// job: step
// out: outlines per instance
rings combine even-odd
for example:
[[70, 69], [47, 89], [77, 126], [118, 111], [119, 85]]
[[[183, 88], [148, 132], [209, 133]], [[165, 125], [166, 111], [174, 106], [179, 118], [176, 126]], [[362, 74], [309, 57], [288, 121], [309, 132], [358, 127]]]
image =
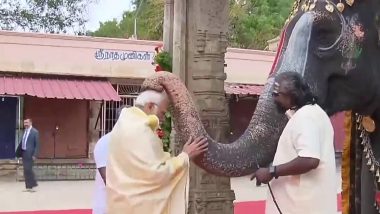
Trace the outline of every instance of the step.
[[16, 160], [0, 160], [0, 176], [9, 176], [15, 173], [17, 169], [17, 165], [18, 165]]
[[[42, 181], [50, 181], [73, 180], [95, 180], [96, 168], [95, 164], [91, 163], [77, 164], [71, 164], [65, 163], [61, 164], [57, 163], [51, 164], [45, 164], [41, 163], [34, 166], [34, 170], [37, 180]], [[16, 179], [19, 181], [24, 181], [23, 172], [23, 168], [21, 164], [17, 169], [17, 175]]]
[[[74, 180], [94, 180], [96, 173], [96, 168], [95, 164], [92, 160], [88, 159], [40, 159], [35, 162], [34, 166], [34, 170], [37, 180], [42, 181], [51, 181]], [[14, 175], [17, 181], [24, 181], [22, 161], [12, 160], [0, 160], [0, 176], [5, 176]]]

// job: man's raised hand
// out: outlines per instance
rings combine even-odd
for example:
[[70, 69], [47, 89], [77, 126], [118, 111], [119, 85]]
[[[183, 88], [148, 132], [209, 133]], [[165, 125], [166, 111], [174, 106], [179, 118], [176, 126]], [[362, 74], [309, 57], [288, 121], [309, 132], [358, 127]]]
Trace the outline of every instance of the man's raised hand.
[[193, 159], [204, 152], [207, 151], [208, 145], [207, 138], [203, 137], [200, 137], [196, 138], [193, 142], [192, 137], [190, 137], [186, 144], [185, 144], [183, 148], [183, 152], [187, 153], [189, 157], [189, 159]]

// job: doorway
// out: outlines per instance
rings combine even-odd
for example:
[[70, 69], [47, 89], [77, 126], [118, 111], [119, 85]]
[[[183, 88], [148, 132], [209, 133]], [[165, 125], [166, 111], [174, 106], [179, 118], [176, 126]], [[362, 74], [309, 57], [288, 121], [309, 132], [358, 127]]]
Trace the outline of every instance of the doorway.
[[0, 159], [9, 159], [15, 157], [15, 145], [16, 133], [17, 109], [18, 97], [5, 97], [1, 96], [0, 99]]

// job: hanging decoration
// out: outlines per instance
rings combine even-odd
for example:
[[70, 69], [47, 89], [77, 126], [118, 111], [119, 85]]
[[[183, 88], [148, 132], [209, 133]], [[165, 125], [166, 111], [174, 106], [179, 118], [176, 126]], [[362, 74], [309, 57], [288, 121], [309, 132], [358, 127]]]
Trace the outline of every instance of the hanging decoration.
[[344, 11], [345, 7], [345, 6], [341, 1], [341, 0], [340, 1], [337, 5], [337, 9], [342, 13]]
[[374, 201], [374, 205], [379, 212], [380, 214], [380, 196], [379, 192], [380, 180], [380, 164], [374, 155], [372, 146], [371, 141], [370, 134], [375, 128], [375, 124], [372, 118], [363, 116], [358, 114], [356, 114], [357, 131], [360, 133], [360, 137], [361, 143], [367, 164], [368, 168], [372, 173], [375, 180], [375, 188], [376, 193]]
[[[306, 12], [314, 10], [318, 1], [319, 0], [306, 0], [302, 3], [302, 1], [300, 0], [295, 0], [293, 6], [293, 8], [288, 18], [285, 23], [286, 24], [290, 22], [300, 10], [304, 12]], [[334, 3], [329, 0], [325, 0], [325, 1], [326, 2], [325, 9], [331, 13], [335, 12], [334, 11]], [[341, 0], [338, 1], [340, 2], [336, 4], [337, 11], [338, 10], [342, 14], [345, 8], [345, 4], [341, 2], [343, 1]], [[345, 0], [345, 2], [348, 6], [352, 7], [355, 1], [356, 0]]]
[[350, 6], [352, 6], [354, 4], [354, 0], [346, 0], [346, 3]]

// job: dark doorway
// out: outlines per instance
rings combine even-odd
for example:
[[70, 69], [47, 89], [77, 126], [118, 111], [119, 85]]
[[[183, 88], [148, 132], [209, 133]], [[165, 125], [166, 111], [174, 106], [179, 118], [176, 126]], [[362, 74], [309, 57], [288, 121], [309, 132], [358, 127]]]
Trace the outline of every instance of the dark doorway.
[[15, 97], [0, 97], [0, 159], [9, 159], [15, 157], [15, 146], [16, 126], [16, 121], [17, 105], [18, 99]]

